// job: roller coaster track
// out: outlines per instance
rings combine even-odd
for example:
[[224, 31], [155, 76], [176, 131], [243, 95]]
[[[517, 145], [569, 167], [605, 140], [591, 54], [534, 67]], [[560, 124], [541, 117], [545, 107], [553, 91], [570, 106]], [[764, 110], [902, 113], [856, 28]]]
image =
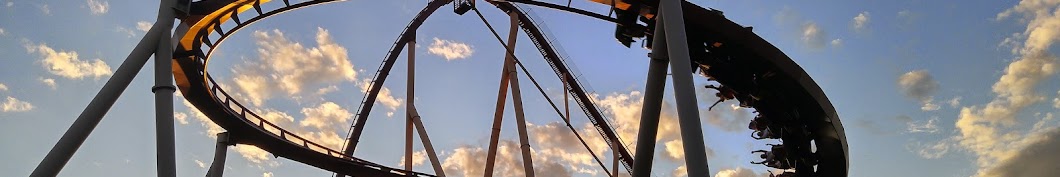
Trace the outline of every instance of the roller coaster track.
[[[284, 0], [281, 8], [269, 10], [260, 6], [270, 0], [237, 0], [195, 22], [181, 40], [175, 55], [174, 74], [177, 85], [183, 96], [211, 120], [229, 132], [231, 142], [256, 146], [275, 155], [341, 174], [355, 176], [434, 176], [425, 173], [402, 170], [373, 163], [352, 156], [358, 139], [376, 98], [376, 94], [367, 94], [361, 102], [349, 145], [341, 151], [332, 149], [306, 139], [267, 121], [237, 101], [221, 88], [208, 73], [206, 68], [213, 53], [225, 39], [246, 26], [268, 17], [300, 8], [332, 2], [337, 0], [313, 0], [296, 3]], [[844, 132], [836, 112], [819, 87], [802, 69], [778, 49], [745, 28], [707, 9], [685, 2], [684, 8], [689, 30], [690, 49], [705, 49], [707, 43], [721, 41], [736, 48], [733, 56], [744, 57], [746, 61], [723, 63], [694, 59], [703, 55], [692, 54], [695, 64], [717, 67], [751, 67], [755, 70], [777, 71], [776, 86], [769, 90], [777, 92], [776, 101], [759, 103], [755, 108], [761, 113], [786, 118], [788, 126], [808, 132], [801, 136], [784, 137], [785, 142], [798, 142], [792, 148], [793, 152], [807, 152], [813, 157], [816, 170], [803, 166], [797, 167], [799, 172], [816, 171], [815, 176], [846, 176], [848, 154]], [[569, 84], [566, 89], [574, 95], [577, 102], [612, 149], [619, 152], [619, 158], [628, 171], [633, 159], [605, 118], [596, 107], [576, 78], [566, 77]], [[413, 38], [418, 27], [435, 11], [452, 0], [432, 0], [406, 27], [376, 72], [368, 93], [377, 93], [381, 87], [405, 43]], [[526, 32], [558, 76], [571, 75], [569, 69], [547, 39], [536, 26], [534, 21], [513, 5], [505, 2], [493, 2], [495, 6], [506, 12], [514, 12], [519, 15], [521, 28]], [[712, 69], [713, 74], [706, 74], [724, 85], [732, 85], [737, 91], [750, 91], [754, 88], [740, 87], [739, 83], [751, 78], [740, 78], [717, 72], [728, 71]], [[615, 22], [606, 16], [585, 14], [590, 12], [569, 8], [550, 7]], [[227, 30], [221, 25], [229, 20], [235, 25]], [[817, 151], [809, 152], [809, 142], [815, 143]], [[253, 14], [243, 22], [239, 14]], [[217, 40], [210, 40], [211, 34], [218, 34]], [[541, 2], [526, 4], [543, 6]], [[252, 9], [257, 13], [245, 12]]]

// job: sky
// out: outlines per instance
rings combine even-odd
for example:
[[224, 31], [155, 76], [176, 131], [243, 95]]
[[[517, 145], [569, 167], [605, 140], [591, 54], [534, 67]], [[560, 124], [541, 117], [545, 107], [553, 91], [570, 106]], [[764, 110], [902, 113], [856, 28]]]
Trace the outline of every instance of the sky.
[[[1060, 80], [1056, 76], [1058, 47], [1052, 45], [1060, 40], [1060, 0], [985, 1], [813, 1], [809, 2], [692, 0], [695, 4], [724, 11], [725, 17], [745, 26], [786, 53], [820, 85], [842, 118], [849, 146], [849, 176], [1055, 176], [1060, 158], [1060, 126], [1054, 115], [1060, 113]], [[366, 84], [405, 25], [427, 2], [423, 0], [387, 1], [350, 0], [305, 8], [265, 19], [236, 33], [218, 49], [207, 71], [241, 103], [288, 130], [338, 150], [354, 118]], [[152, 25], [159, 5], [153, 1], [91, 0], [83, 1], [30, 0], [0, 0], [0, 115], [0, 176], [28, 176]], [[448, 176], [481, 176], [504, 50], [476, 16], [452, 14], [448, 5], [431, 16], [417, 32], [415, 98], [406, 97], [407, 64], [403, 53], [372, 112], [355, 156], [392, 167], [402, 165], [405, 104], [412, 98]], [[548, 34], [561, 49], [625, 143], [634, 144], [648, 61], [639, 41], [628, 49], [612, 39], [613, 24], [565, 12], [533, 7], [536, 22], [546, 24]], [[155, 176], [155, 148], [151, 67], [146, 66], [59, 175], [64, 176]], [[716, 99], [713, 92], [699, 87], [711, 83], [698, 75], [695, 80], [711, 174], [717, 177], [768, 176], [768, 168], [747, 162], [760, 160], [749, 151], [765, 149], [767, 141], [749, 139], [750, 130], [744, 128], [755, 113], [726, 102], [711, 111], [706, 110]], [[519, 72], [536, 174], [543, 176], [606, 176], [526, 78]], [[175, 100], [177, 171], [179, 176], [203, 176], [212, 159], [216, 133], [224, 132], [179, 97]], [[330, 172], [271, 155], [253, 146], [230, 146], [224, 174], [234, 176], [330, 176]], [[683, 176], [684, 162], [676, 121], [673, 90], [667, 89], [652, 176]], [[520, 34], [515, 52], [553, 100], [562, 99], [562, 85], [524, 34]], [[497, 172], [505, 177], [522, 175], [514, 115], [510, 101], [506, 107]], [[571, 123], [610, 167], [611, 153], [575, 105]], [[480, 5], [481, 11], [502, 36], [506, 35], [507, 15], [487, 5]], [[413, 160], [416, 171], [434, 172], [418, 139]], [[573, 1], [573, 6], [605, 14], [608, 7], [586, 1]]]

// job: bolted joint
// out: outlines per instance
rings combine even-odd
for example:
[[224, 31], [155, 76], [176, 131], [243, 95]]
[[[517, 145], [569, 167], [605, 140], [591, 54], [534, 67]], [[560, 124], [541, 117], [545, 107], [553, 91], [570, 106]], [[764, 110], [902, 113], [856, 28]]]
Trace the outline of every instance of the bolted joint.
[[167, 85], [163, 86], [153, 86], [151, 89], [152, 93], [154, 93], [160, 90], [167, 90], [171, 92], [175, 92], [176, 91], [176, 87], [171, 85]]

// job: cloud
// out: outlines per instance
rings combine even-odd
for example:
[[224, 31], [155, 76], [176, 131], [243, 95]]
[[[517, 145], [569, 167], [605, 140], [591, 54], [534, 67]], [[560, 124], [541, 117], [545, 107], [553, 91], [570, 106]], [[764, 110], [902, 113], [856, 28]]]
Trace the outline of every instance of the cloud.
[[715, 90], [711, 90], [701, 87], [697, 87], [696, 90], [697, 96], [701, 103], [706, 105], [701, 107], [700, 111], [704, 118], [706, 123], [719, 129], [726, 132], [737, 132], [748, 131], [747, 126], [752, 118], [751, 109], [740, 107], [736, 101], [727, 101], [719, 104], [713, 110], [709, 110], [704, 106], [709, 106], [718, 100], [718, 97], [714, 96], [716, 92]]
[[677, 177], [686, 177], [687, 175], [687, 166], [685, 165], [681, 165], [672, 171], [672, 176]]
[[915, 27], [913, 24], [919, 19], [919, 14], [917, 13], [912, 12], [908, 10], [902, 10], [898, 12], [897, 11], [896, 15], [898, 27], [901, 29], [906, 30], [910, 28]]
[[[412, 159], [412, 165], [413, 167], [422, 165], [426, 162], [427, 156], [427, 155], [425, 151], [422, 150], [420, 151], [413, 152]], [[405, 162], [405, 158], [406, 159], [404, 155], [402, 155], [397, 166], [404, 166]]]
[[770, 176], [766, 173], [759, 174], [754, 172], [749, 169], [740, 167], [732, 169], [724, 169], [719, 171], [714, 177], [767, 177]]
[[910, 144], [906, 145], [906, 149], [917, 154], [920, 157], [926, 159], [937, 159], [942, 157], [949, 152], [950, 147], [952, 143], [948, 140], [944, 140], [936, 143], [925, 144], [921, 142], [917, 142]]
[[49, 16], [51, 15], [51, 11], [48, 5], [46, 4], [42, 4], [44, 5], [40, 5], [39, 8], [42, 13], [47, 16]]
[[14, 3], [10, 1], [6, 3], [6, 7], [10, 7], [14, 6]]
[[833, 39], [830, 43], [832, 47], [837, 47], [842, 46], [843, 42], [842, 43], [842, 39], [836, 38], [838, 39]]
[[1043, 133], [1033, 135], [1027, 138], [1031, 138], [1030, 143], [1023, 149], [1015, 152], [1012, 156], [1002, 161], [994, 167], [988, 169], [979, 175], [983, 177], [1003, 177], [1010, 176], [1033, 177], [1046, 177], [1055, 176], [1060, 173], [1060, 169], [1055, 165], [1060, 164], [1060, 158], [1060, 152], [1056, 151], [1060, 146], [1060, 129], [1053, 128], [1053, 129]]
[[277, 166], [279, 162], [270, 161], [270, 153], [255, 146], [238, 144], [231, 148], [234, 150], [247, 160], [250, 162], [257, 164], [264, 164], [270, 166]]
[[435, 37], [432, 44], [428, 48], [428, 53], [443, 57], [449, 61], [468, 58], [472, 55], [474, 51], [471, 46], [461, 42], [449, 40], [440, 39]]
[[[1029, 176], [1037, 174], [1055, 174], [1055, 167], [1051, 171], [1029, 166], [1018, 167], [1007, 164], [1022, 163], [1010, 161], [1027, 153], [1046, 153], [1031, 151], [1043, 145], [1051, 145], [1047, 139], [1055, 139], [1054, 132], [1044, 133], [1041, 125], [1028, 130], [1015, 127], [1023, 121], [1019, 114], [1032, 105], [1044, 101], [1045, 97], [1038, 95], [1036, 89], [1041, 82], [1052, 78], [1056, 71], [1056, 56], [1049, 53], [1050, 46], [1060, 38], [1060, 1], [1046, 1], [1024, 0], [1017, 5], [998, 14], [998, 21], [1017, 15], [1022, 17], [1021, 22], [1026, 22], [1026, 31], [1004, 40], [1009, 41], [1023, 40], [1021, 45], [1009, 45], [1018, 57], [1005, 68], [1003, 74], [993, 86], [992, 91], [995, 96], [989, 103], [981, 106], [972, 106], [962, 108], [955, 125], [959, 133], [955, 138], [960, 146], [976, 155], [979, 167], [978, 176], [1013, 176], [1008, 174], [1013, 169], [1038, 171], [1021, 171], [1014, 176]], [[1047, 116], [1037, 122], [1038, 126], [1053, 116]], [[1040, 158], [1040, 154], [1032, 154]], [[1026, 162], [1040, 162], [1031, 160]]]
[[960, 106], [960, 102], [962, 98], [963, 97], [958, 96], [953, 98], [946, 102], [951, 106], [951, 107], [956, 108]]
[[[396, 110], [404, 101], [404, 99], [397, 98], [393, 96], [389, 88], [383, 86], [379, 92], [377, 96], [376, 102], [382, 104], [387, 108], [392, 111]], [[360, 88], [361, 93], [366, 93], [369, 91], [369, 87], [371, 87], [371, 79], [364, 79], [357, 83]], [[387, 116], [390, 117], [390, 115]]]
[[898, 78], [897, 83], [900, 92], [904, 94], [906, 97], [918, 100], [922, 105], [921, 109], [924, 111], [931, 111], [939, 109], [938, 105], [933, 103], [933, 95], [938, 90], [939, 84], [926, 70], [913, 70], [902, 75]]
[[869, 12], [865, 11], [858, 14], [858, 15], [853, 18], [853, 23], [855, 31], [859, 32], [865, 30], [866, 27], [870, 21], [870, 17]]
[[107, 1], [101, 0], [87, 0], [87, 4], [90, 9], [92, 15], [101, 15], [107, 13], [109, 8], [109, 4]]
[[180, 112], [176, 112], [174, 115], [175, 120], [179, 123], [183, 125], [185, 125], [189, 124], [188, 120], [187, 119], [188, 115], [186, 113]]
[[54, 79], [50, 78], [40, 78], [41, 83], [42, 83], [49, 87], [53, 90], [55, 90], [57, 88], [56, 81]]
[[[453, 150], [451, 155], [444, 160], [442, 166], [446, 173], [455, 176], [483, 176], [487, 152], [485, 148], [465, 145]], [[518, 143], [508, 140], [502, 140], [498, 143], [496, 161], [494, 171], [494, 176], [518, 176], [525, 173], [523, 167], [521, 155]], [[569, 177], [574, 173], [570, 169], [558, 163], [553, 159], [536, 155], [532, 155], [535, 175], [542, 176]], [[536, 152], [532, 151], [532, 154]]]
[[7, 35], [6, 31], [2, 28], [0, 28], [0, 36], [6, 36]]
[[204, 162], [200, 160], [196, 159], [194, 161], [198, 167], [202, 169], [205, 169], [209, 166]]
[[336, 104], [332, 102], [326, 102], [314, 108], [303, 108], [302, 113], [307, 117], [298, 123], [302, 126], [312, 127], [320, 129], [324, 129], [333, 128], [329, 126], [337, 126], [330, 123], [337, 122], [345, 122], [352, 118], [353, 114]]
[[262, 176], [265, 177], [273, 177], [273, 173], [271, 172], [264, 172]]
[[915, 121], [907, 122], [907, 131], [911, 133], [918, 133], [922, 132], [927, 133], [934, 133], [938, 132], [939, 129], [937, 125], [938, 119], [938, 117], [932, 117], [932, 118], [926, 121]]
[[0, 84], [0, 91], [8, 91], [9, 89], [5, 84], [1, 83]]
[[26, 48], [29, 53], [35, 53], [42, 57], [42, 63], [47, 71], [55, 75], [70, 79], [81, 79], [87, 77], [93, 77], [97, 79], [104, 76], [108, 76], [112, 74], [111, 68], [106, 63], [99, 59], [95, 59], [91, 61], [84, 61], [79, 58], [77, 53], [72, 51], [57, 51], [44, 44], [39, 44], [35, 45], [27, 45]]
[[342, 81], [355, 81], [357, 76], [354, 66], [349, 60], [346, 48], [334, 42], [328, 31], [322, 28], [318, 28], [316, 38], [317, 47], [306, 48], [302, 44], [289, 40], [280, 30], [274, 30], [270, 33], [266, 31], [255, 31], [253, 35], [258, 47], [258, 59], [254, 61], [247, 61], [234, 67], [232, 71], [234, 74], [233, 81], [250, 100], [255, 105], [259, 106], [276, 94], [285, 94], [296, 99], [300, 98], [300, 93], [304, 90], [317, 90], [321, 87], [329, 86]]
[[31, 103], [19, 100], [13, 97], [9, 96], [8, 96], [6, 100], [2, 105], [2, 112], [24, 112], [29, 111], [35, 108]]
[[152, 22], [144, 21], [138, 21], [136, 25], [136, 29], [143, 32], [148, 32], [151, 28], [153, 25], [153, 23]]
[[803, 43], [814, 49], [821, 49], [825, 47], [827, 42], [826, 35], [824, 31], [818, 26], [816, 22], [805, 22], [802, 27], [801, 38]]

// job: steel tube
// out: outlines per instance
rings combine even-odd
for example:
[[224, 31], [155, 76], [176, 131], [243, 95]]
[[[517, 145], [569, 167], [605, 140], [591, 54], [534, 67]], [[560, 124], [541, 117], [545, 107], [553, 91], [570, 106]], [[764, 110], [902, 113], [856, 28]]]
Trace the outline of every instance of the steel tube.
[[[649, 61], [649, 65], [646, 82], [637, 139], [637, 143], [634, 161], [633, 177], [647, 177], [651, 175], [651, 170], [656, 143], [662, 103], [665, 90], [666, 78], [668, 62], [667, 55], [667, 46], [664, 40], [658, 40], [665, 38], [665, 32], [662, 25], [657, 25], [654, 34], [655, 41], [652, 47]], [[657, 23], [662, 22], [658, 18]]]
[[697, 99], [695, 93], [689, 54], [683, 10], [682, 0], [660, 0], [659, 11], [660, 16], [657, 22], [664, 26], [665, 36], [664, 41], [657, 40], [654, 42], [667, 42], [667, 55], [670, 61], [674, 92], [679, 122], [688, 174], [691, 177], [710, 176], [707, 160], [705, 146], [699, 113]]
[[413, 118], [412, 111], [414, 95], [415, 69], [414, 67], [415, 63], [415, 33], [412, 33], [412, 38], [408, 41], [407, 50], [408, 54], [407, 69], [406, 108], [405, 143], [404, 150], [405, 154], [404, 169], [412, 172], [413, 138]]
[[[156, 148], [157, 176], [162, 177], [176, 177], [176, 164], [173, 99], [176, 88], [173, 82], [173, 46], [171, 42], [171, 31], [174, 19], [170, 18], [168, 22], [164, 21], [160, 21], [162, 29], [158, 43], [155, 53], [155, 85], [151, 90], [155, 95], [156, 122]], [[167, 13], [176, 13], [171, 10]]]
[[206, 176], [209, 177], [219, 177], [223, 176], [224, 165], [226, 160], [227, 148], [230, 144], [229, 138], [229, 133], [223, 132], [217, 134], [217, 142], [215, 146], [215, 152], [213, 160], [209, 169]]
[[506, 47], [512, 51], [506, 52], [506, 66], [509, 72], [509, 79], [514, 108], [520, 143], [520, 147], [522, 156], [524, 171], [526, 177], [535, 177], [533, 166], [528, 137], [528, 133], [526, 129], [526, 124], [521, 97], [521, 91], [518, 80], [518, 72], [515, 68], [514, 50], [516, 42], [518, 31], [517, 32], [519, 19], [515, 14], [509, 14], [511, 21], [511, 25], [508, 40], [508, 47]]

